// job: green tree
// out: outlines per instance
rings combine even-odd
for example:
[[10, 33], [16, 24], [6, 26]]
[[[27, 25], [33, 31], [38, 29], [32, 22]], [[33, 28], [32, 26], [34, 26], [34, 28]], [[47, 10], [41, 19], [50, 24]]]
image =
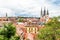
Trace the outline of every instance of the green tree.
[[51, 19], [51, 21], [45, 24], [45, 28], [40, 29], [38, 35], [38, 39], [41, 40], [58, 40], [56, 39], [60, 38], [60, 22], [59, 22], [57, 17], [55, 17]]
[[[1, 40], [9, 40], [13, 38], [15, 39], [18, 40], [18, 36], [15, 36], [16, 33], [16, 29], [15, 26], [14, 27], [12, 23], [4, 24], [4, 26], [0, 29], [0, 34], [1, 35], [0, 38]], [[1, 38], [2, 37], [2, 39]], [[11, 37], [13, 37], [11, 38]], [[15, 37], [14, 36], [15, 36]]]
[[19, 18], [18, 21], [19, 22], [23, 22], [23, 18]]
[[4, 40], [4, 36], [2, 35], [0, 35], [0, 40]]
[[16, 28], [11, 24], [13, 23], [7, 23], [9, 24], [4, 24], [4, 26], [5, 30], [3, 30], [7, 32], [4, 33], [4, 36], [8, 38], [8, 39], [12, 37], [10, 36], [14, 36], [16, 31]]
[[12, 40], [20, 40], [20, 36], [14, 35], [16, 36], [13, 36], [9, 39]]

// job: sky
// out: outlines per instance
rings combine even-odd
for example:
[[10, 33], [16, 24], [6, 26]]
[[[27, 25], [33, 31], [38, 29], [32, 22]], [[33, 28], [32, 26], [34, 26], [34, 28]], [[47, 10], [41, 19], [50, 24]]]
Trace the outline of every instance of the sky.
[[52, 17], [56, 16], [60, 16], [60, 0], [0, 0], [0, 17], [6, 16], [6, 12], [8, 16], [13, 16], [11, 17], [18, 16], [25, 16], [30, 17], [28, 16], [33, 17], [40, 17], [41, 15], [40, 16], [41, 11], [40, 13], [41, 9], [41, 7], [43, 11], [45, 7], [46, 11], [48, 8], [49, 12], [49, 16]]

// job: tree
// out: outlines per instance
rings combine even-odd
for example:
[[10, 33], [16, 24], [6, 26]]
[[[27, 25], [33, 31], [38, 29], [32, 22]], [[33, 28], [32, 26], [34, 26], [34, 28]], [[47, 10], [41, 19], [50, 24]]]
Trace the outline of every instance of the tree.
[[4, 33], [4, 36], [8, 38], [8, 39], [12, 37], [10, 36], [14, 36], [16, 31], [16, 28], [11, 24], [13, 23], [7, 23], [9, 24], [4, 24], [4, 26], [5, 30], [3, 30], [7, 32]]
[[23, 18], [19, 18], [18, 21], [19, 22], [23, 22]]
[[20, 40], [20, 36], [14, 35], [16, 36], [13, 36], [9, 39], [12, 40]]
[[39, 30], [38, 39], [41, 40], [58, 40], [56, 39], [60, 38], [60, 22], [59, 22], [57, 17], [55, 17], [51, 19], [51, 21], [45, 24], [45, 28], [43, 28]]
[[[16, 29], [15, 26], [14, 27], [12, 23], [4, 24], [3, 28], [0, 29], [0, 34], [1, 36], [0, 37], [2, 37], [2, 39], [0, 38], [1, 40], [9, 40], [13, 38], [15, 39], [18, 40], [18, 36], [15, 36], [16, 33]], [[14, 37], [15, 36], [15, 37]], [[4, 38], [4, 39], [3, 39]]]
[[2, 35], [0, 35], [0, 40], [4, 40], [4, 36]]

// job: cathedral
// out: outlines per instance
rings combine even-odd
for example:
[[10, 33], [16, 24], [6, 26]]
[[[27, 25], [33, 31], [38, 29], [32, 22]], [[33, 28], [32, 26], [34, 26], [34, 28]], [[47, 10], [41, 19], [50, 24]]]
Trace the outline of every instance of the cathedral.
[[40, 22], [44, 23], [48, 22], [49, 18], [49, 11], [44, 8], [44, 10], [41, 9], [41, 13]]

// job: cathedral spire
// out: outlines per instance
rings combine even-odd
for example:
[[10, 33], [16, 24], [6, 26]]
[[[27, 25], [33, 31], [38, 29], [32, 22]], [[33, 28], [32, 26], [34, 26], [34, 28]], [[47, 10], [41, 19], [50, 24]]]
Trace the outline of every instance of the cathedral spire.
[[6, 19], [7, 17], [6, 21], [8, 21], [8, 16], [6, 12]]
[[41, 18], [43, 16], [42, 11], [42, 7], [41, 10]]
[[8, 17], [7, 14], [6, 12], [6, 17]]
[[47, 15], [49, 15], [48, 9], [47, 11]]
[[44, 8], [44, 12], [43, 16], [45, 16], [46, 12], [45, 7]]

